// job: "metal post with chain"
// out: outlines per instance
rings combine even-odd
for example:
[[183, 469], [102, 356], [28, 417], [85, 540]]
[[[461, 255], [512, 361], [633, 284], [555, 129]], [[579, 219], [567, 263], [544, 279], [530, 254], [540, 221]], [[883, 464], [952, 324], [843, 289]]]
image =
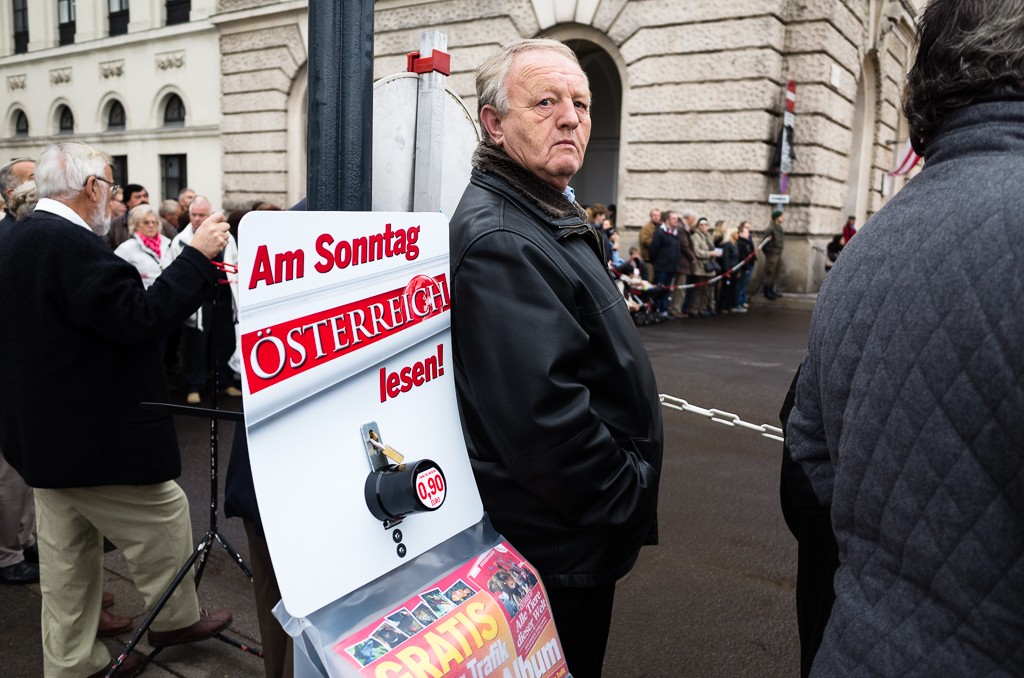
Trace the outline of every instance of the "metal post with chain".
[[675, 410], [694, 413], [711, 419], [711, 421], [732, 427], [741, 427], [760, 433], [763, 437], [784, 443], [783, 432], [781, 428], [765, 424], [752, 424], [741, 419], [738, 415], [713, 408], [709, 409], [690, 404], [685, 400], [660, 393], [659, 398], [662, 405]]

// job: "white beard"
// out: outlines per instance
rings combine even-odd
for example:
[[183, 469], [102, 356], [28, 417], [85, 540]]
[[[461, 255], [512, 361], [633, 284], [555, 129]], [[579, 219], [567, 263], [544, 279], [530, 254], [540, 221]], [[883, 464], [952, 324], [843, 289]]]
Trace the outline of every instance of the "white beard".
[[111, 220], [107, 213], [104, 205], [99, 205], [90, 220], [90, 227], [96, 235], [103, 237], [107, 235], [110, 229], [111, 224]]

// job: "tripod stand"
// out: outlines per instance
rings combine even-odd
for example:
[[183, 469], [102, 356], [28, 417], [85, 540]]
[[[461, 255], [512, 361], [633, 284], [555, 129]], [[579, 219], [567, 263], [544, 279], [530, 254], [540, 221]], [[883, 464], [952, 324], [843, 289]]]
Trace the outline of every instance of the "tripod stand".
[[[209, 528], [140, 626], [134, 633], [107, 673], [107, 678], [117, 675], [119, 668], [141, 639], [177, 588], [199, 560], [194, 579], [196, 590], [200, 585], [209, 553], [217, 541], [251, 582], [254, 576], [242, 557], [230, 544], [218, 528], [219, 491], [218, 480], [218, 422], [222, 419], [228, 421], [244, 421], [244, 413], [218, 409], [217, 393], [218, 388], [217, 325], [215, 318], [217, 310], [217, 295], [215, 286], [211, 308], [211, 336], [214, 358], [211, 404], [212, 408], [207, 408], [167, 403], [144, 402], [139, 405], [148, 409], [195, 417], [208, 417], [210, 421], [210, 499]], [[226, 635], [222, 632], [214, 636], [219, 640], [261, 658], [263, 654], [262, 649], [252, 647]], [[143, 671], [164, 648], [154, 648], [145, 658], [138, 670]]]

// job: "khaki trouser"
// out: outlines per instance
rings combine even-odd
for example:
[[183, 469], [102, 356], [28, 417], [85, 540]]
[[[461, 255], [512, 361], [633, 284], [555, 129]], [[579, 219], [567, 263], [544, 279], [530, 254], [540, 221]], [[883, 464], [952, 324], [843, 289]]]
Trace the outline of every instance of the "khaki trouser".
[[[171, 481], [153, 485], [97, 487], [35, 490], [42, 599], [41, 619], [45, 678], [80, 678], [98, 671], [112, 659], [104, 645], [96, 639], [103, 587], [103, 538], [105, 534], [125, 555], [135, 585], [144, 598], [146, 609], [150, 611], [193, 551], [192, 536], [187, 497], [177, 484]], [[190, 626], [200, 618], [193, 578], [185, 577], [150, 628], [157, 631], [168, 631]]]
[[682, 313], [683, 303], [685, 299], [687, 290], [680, 288], [686, 284], [687, 274], [680, 274], [676, 276], [675, 284], [675, 288], [671, 294], [669, 306], [670, 313], [678, 315]]
[[[692, 313], [699, 313], [710, 310], [710, 305], [711, 297], [710, 288], [706, 285], [701, 285], [691, 290], [690, 303], [688, 311]], [[706, 276], [695, 277], [694, 284], [704, 283], [712, 278]]]
[[16, 470], [7, 463], [0, 453], [0, 568], [15, 565], [24, 560], [23, 549], [35, 543], [35, 512], [32, 488], [28, 487]]
[[778, 273], [780, 268], [781, 256], [781, 252], [765, 252], [765, 271], [762, 283], [763, 289], [768, 290], [775, 288]]

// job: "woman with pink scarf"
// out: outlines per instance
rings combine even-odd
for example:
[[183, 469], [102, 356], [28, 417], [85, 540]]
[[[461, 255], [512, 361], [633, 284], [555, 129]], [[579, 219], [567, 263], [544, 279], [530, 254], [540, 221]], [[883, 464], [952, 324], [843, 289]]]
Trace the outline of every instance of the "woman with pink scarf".
[[116, 248], [115, 254], [135, 266], [141, 276], [144, 287], [148, 288], [172, 261], [170, 250], [171, 241], [161, 234], [160, 218], [156, 210], [148, 204], [139, 204], [131, 210], [128, 217], [128, 227], [132, 237]]

